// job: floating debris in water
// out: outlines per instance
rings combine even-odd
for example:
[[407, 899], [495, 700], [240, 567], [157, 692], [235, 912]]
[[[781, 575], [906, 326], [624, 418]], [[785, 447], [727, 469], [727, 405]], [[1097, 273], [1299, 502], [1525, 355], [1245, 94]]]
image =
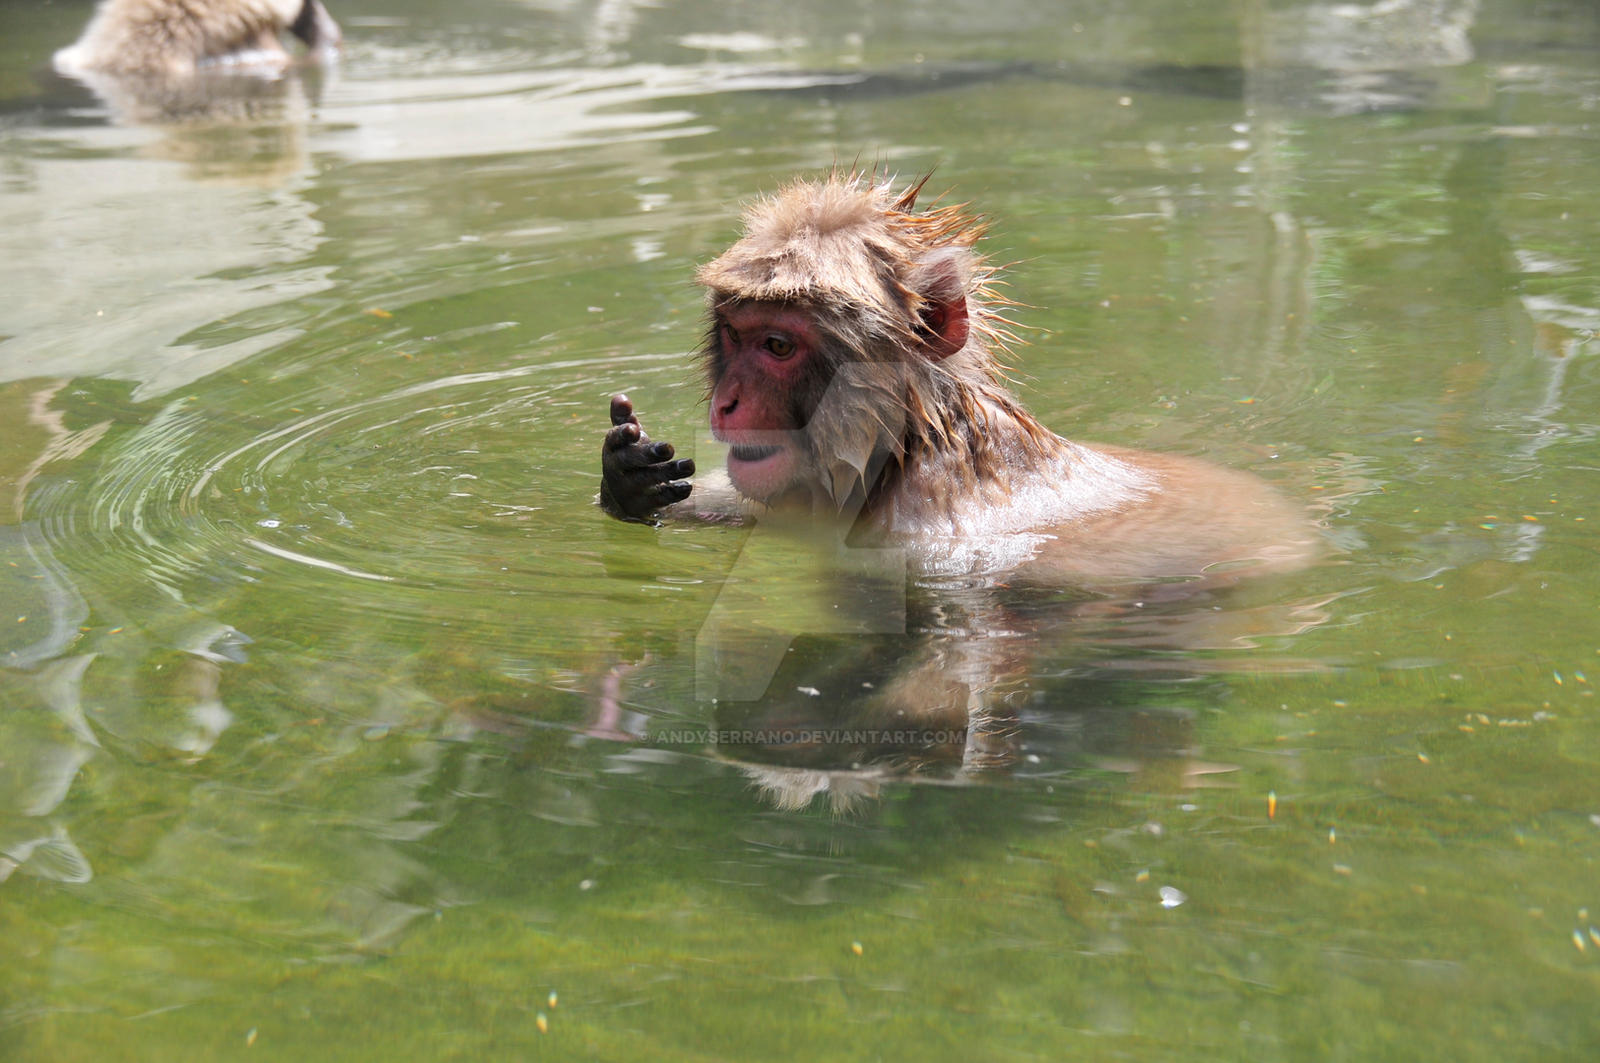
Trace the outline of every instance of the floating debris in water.
[[247, 1047], [253, 1046], [256, 1040], [258, 1032], [257, 1028], [253, 1027], [247, 1031], [245, 1038], [245, 1043]]
[[862, 943], [858, 941], [852, 941], [850, 947], [851, 952], [856, 956], [860, 956], [863, 954], [864, 950]]
[[1180, 906], [1188, 900], [1187, 895], [1175, 887], [1169, 886], [1162, 886], [1159, 891], [1162, 908], [1170, 909]]
[[1574, 929], [1572, 933], [1572, 939], [1576, 948], [1581, 952], [1585, 951], [1588, 946], [1582, 931], [1578, 929]]
[[1275, 791], [1269, 791], [1267, 798], [1267, 807], [1269, 820], [1275, 819], [1277, 803], [1277, 796]]
[[1135, 878], [1136, 883], [1142, 884], [1148, 881], [1150, 876], [1150, 873], [1148, 869], [1141, 869], [1136, 873]]
[[1328, 842], [1331, 846], [1336, 843], [1336, 831], [1334, 827], [1330, 827], [1328, 831]]
[[555, 1010], [558, 1003], [558, 997], [556, 991], [552, 990], [548, 995], [547, 1000], [548, 1009]]
[[800, 693], [813, 697], [818, 697], [822, 694], [818, 688], [810, 686], [799, 686], [795, 689]]
[[548, 1019], [545, 1013], [541, 1011], [537, 1013], [535, 1021], [538, 1029], [541, 1034], [548, 1033], [549, 1025]]
[[1335, 863], [1332, 868], [1335, 873], [1345, 876], [1349, 876], [1353, 873], [1351, 866], [1341, 863]]

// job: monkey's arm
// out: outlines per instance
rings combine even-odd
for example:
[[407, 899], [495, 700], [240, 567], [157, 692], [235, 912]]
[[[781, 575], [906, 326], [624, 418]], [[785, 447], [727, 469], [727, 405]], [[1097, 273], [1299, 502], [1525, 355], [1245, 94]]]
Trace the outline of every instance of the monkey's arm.
[[602, 482], [597, 502], [605, 512], [621, 520], [652, 524], [664, 509], [688, 498], [692, 488], [684, 478], [694, 474], [693, 459], [673, 460], [674, 448], [669, 442], [652, 442], [642, 429], [631, 403], [625, 395], [614, 395], [610, 404], [611, 428], [605, 436], [602, 448]]

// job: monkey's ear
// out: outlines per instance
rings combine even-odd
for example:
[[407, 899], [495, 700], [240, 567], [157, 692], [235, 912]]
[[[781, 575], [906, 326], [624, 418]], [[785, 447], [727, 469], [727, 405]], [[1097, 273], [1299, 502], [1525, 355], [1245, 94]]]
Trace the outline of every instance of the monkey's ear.
[[934, 360], [942, 360], [960, 351], [966, 344], [970, 329], [967, 292], [967, 265], [963, 256], [953, 248], [928, 255], [917, 265], [911, 277], [912, 287], [923, 299], [919, 314], [927, 352]]

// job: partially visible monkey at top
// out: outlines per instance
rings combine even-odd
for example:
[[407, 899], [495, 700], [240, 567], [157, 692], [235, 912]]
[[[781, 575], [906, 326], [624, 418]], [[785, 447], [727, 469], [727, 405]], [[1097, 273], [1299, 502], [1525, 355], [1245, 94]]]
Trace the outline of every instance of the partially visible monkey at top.
[[280, 37], [285, 31], [300, 39], [312, 55], [322, 58], [338, 51], [342, 31], [319, 0], [102, 0], [80, 39], [55, 54], [53, 62], [58, 72], [72, 76], [99, 75], [182, 76], [204, 69], [236, 65], [255, 70], [283, 70], [292, 60]]
[[1318, 544], [1306, 515], [1253, 476], [1187, 457], [1071, 442], [1042, 426], [1005, 386], [1000, 360], [1013, 338], [993, 286], [996, 269], [975, 249], [985, 225], [961, 206], [918, 207], [923, 180], [901, 190], [869, 174], [835, 173], [821, 180], [798, 180], [747, 210], [742, 238], [696, 274], [708, 292], [709, 332], [704, 345], [713, 436], [730, 447], [725, 476], [705, 477], [692, 488], [693, 459], [675, 459], [672, 444], [650, 440], [626, 395], [613, 396], [602, 456], [601, 508], [622, 520], [650, 522], [681, 517], [835, 519], [856, 537], [904, 547], [918, 572], [943, 575], [979, 574], [1091, 586], [1291, 568], [1311, 559]]

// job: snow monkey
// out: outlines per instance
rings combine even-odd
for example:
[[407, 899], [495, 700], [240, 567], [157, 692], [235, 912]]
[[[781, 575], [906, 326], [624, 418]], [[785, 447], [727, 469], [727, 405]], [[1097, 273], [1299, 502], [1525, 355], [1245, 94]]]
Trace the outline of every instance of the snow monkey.
[[250, 69], [282, 70], [291, 60], [279, 36], [285, 30], [302, 40], [310, 53], [320, 56], [337, 51], [341, 41], [340, 29], [319, 0], [102, 0], [79, 41], [55, 53], [54, 66], [62, 74], [77, 76], [89, 74], [161, 76], [185, 76], [203, 68], [225, 68], [228, 64]]
[[1304, 514], [1255, 477], [1192, 458], [1072, 442], [1043, 427], [1006, 387], [1001, 360], [1014, 338], [994, 286], [995, 268], [975, 249], [985, 225], [962, 205], [917, 206], [925, 179], [903, 189], [873, 175], [836, 172], [822, 179], [795, 181], [747, 210], [742, 237], [696, 273], [707, 293], [708, 331], [704, 344], [712, 434], [729, 447], [725, 476], [705, 477], [691, 488], [694, 463], [647, 436], [627, 396], [613, 396], [602, 454], [601, 507], [615, 518], [644, 522], [698, 515], [727, 519], [836, 518], [853, 535], [903, 547], [921, 572], [994, 575], [1055, 583], [1094, 585], [1295, 567], [1313, 555], [1317, 538]]

